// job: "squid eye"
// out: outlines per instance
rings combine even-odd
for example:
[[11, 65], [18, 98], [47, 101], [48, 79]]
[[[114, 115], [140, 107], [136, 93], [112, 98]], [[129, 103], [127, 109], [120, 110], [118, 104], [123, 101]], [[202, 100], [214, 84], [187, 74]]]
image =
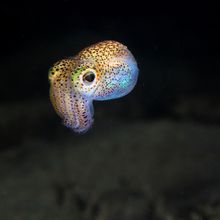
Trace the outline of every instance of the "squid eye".
[[95, 79], [95, 73], [91, 71], [90, 71], [86, 73], [85, 73], [83, 77], [83, 82], [87, 84], [91, 84]]

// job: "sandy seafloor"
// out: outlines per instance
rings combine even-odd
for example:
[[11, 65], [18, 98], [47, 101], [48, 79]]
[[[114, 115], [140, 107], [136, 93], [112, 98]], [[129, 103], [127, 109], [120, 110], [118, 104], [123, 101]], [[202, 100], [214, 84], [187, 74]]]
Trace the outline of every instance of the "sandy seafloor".
[[141, 118], [119, 118], [105, 112], [99, 111], [95, 112], [95, 122], [92, 129], [86, 134], [76, 135], [62, 125], [60, 121], [53, 111], [47, 99], [1, 106], [1, 132], [0, 174], [1, 178], [0, 185], [0, 219], [5, 220], [89, 220], [220, 220], [220, 180], [219, 176], [220, 170], [219, 160], [220, 150], [220, 128], [218, 124], [208, 123], [202, 123], [198, 121], [189, 119], [179, 120], [172, 118], [159, 118], [150, 120]]

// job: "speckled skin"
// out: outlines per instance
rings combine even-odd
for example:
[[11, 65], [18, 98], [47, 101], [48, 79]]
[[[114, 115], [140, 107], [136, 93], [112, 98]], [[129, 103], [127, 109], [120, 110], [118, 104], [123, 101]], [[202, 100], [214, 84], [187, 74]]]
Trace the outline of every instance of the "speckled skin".
[[[104, 41], [99, 43], [98, 43], [84, 49], [77, 55], [70, 59], [65, 59], [58, 62], [49, 70], [50, 92], [50, 97], [53, 105], [57, 113], [63, 120], [65, 125], [71, 128], [76, 132], [86, 132], [91, 126], [93, 122], [93, 107], [92, 100], [107, 100], [121, 97], [129, 93], [134, 87], [137, 81], [138, 75], [138, 68], [135, 59], [127, 47], [120, 43], [115, 41]], [[94, 79], [91, 83], [85, 80], [85, 76], [89, 74], [94, 75]]]

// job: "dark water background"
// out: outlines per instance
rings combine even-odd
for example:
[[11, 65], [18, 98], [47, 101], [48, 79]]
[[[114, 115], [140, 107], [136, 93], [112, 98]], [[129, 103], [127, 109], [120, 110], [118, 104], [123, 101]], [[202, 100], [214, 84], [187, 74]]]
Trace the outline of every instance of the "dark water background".
[[[50, 220], [72, 219], [79, 220], [220, 220], [220, 93], [219, 30], [220, 24], [218, 3], [212, 5], [193, 2], [189, 4], [157, 2], [153, 3], [127, 2], [123, 4], [119, 2], [79, 2], [67, 0], [50, 1], [9, 1], [1, 3], [0, 11], [1, 29], [0, 144], [0, 220]], [[140, 71], [139, 79], [134, 91], [127, 96], [117, 100], [94, 103], [95, 111], [95, 122], [93, 128], [86, 134], [76, 135], [62, 125], [49, 100], [48, 68], [55, 62], [61, 59], [72, 56], [85, 47], [103, 40], [116, 40], [128, 46], [136, 58]]]

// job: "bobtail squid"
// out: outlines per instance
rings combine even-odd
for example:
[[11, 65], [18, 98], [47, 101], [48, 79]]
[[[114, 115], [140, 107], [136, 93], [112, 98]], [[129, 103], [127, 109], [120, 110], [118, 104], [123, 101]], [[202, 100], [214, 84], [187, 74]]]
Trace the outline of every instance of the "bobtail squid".
[[119, 98], [126, 95], [133, 89], [136, 84], [138, 76], [138, 68], [135, 59], [127, 47], [120, 43], [115, 41], [104, 41], [90, 46], [84, 49], [72, 58], [60, 60], [51, 67], [49, 71], [50, 93], [50, 98], [53, 106], [58, 115], [62, 118], [65, 125], [77, 133], [85, 132], [90, 128], [93, 122], [93, 100], [107, 100]]

